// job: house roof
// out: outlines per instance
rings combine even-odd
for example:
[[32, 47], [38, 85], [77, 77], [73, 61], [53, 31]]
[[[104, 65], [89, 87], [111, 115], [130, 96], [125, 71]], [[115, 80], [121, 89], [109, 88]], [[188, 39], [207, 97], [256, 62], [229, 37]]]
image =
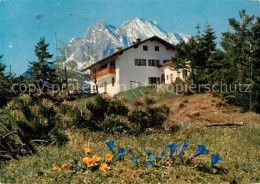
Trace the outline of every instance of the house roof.
[[175, 46], [168, 42], [162, 39], [157, 36], [154, 36], [149, 38], [134, 44], [128, 47], [114, 53], [109, 56], [106, 57], [87, 67], [81, 70], [81, 72], [85, 71], [91, 68], [97, 64], [101, 63], [117, 55], [120, 55], [127, 50], [131, 48], [136, 48], [141, 44], [148, 41], [153, 41], [155, 40], [161, 43], [167, 47], [167, 49], [171, 49], [175, 50]]

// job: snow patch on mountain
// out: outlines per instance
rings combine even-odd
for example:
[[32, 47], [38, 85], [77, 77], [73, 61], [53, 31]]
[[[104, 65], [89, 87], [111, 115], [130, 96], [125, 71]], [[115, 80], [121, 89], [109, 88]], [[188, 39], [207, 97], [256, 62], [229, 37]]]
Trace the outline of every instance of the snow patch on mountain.
[[187, 42], [191, 36], [176, 32], [166, 32], [160, 27], [156, 21], [139, 18], [133, 18], [133, 19], [126, 21], [119, 27], [107, 24], [105, 21], [99, 21], [94, 25], [88, 28], [83, 38], [72, 38], [67, 45], [65, 49], [66, 62], [72, 62], [77, 65], [77, 69], [81, 69], [88, 66], [88, 65], [92, 64], [98, 60], [110, 55], [116, 51], [116, 47], [121, 47], [125, 48], [131, 45], [137, 38], [141, 38], [143, 40], [156, 35], [157, 36], [175, 45], [179, 43], [181, 39]]

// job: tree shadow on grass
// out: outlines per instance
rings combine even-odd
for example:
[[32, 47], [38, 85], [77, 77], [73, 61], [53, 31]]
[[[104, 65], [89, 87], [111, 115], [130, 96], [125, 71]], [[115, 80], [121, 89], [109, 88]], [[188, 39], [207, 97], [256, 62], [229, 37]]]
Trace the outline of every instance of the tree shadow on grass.
[[195, 168], [200, 171], [205, 173], [212, 174], [226, 174], [227, 172], [228, 171], [224, 168], [220, 166], [212, 165], [207, 164], [199, 163]]

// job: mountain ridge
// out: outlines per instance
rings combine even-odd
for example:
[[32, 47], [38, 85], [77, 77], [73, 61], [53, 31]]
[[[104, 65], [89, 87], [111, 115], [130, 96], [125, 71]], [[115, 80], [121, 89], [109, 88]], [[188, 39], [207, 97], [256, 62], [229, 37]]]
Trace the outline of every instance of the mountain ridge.
[[188, 35], [176, 32], [166, 32], [159, 26], [157, 22], [151, 19], [145, 19], [136, 17], [122, 23], [121, 26], [116, 26], [109, 24], [103, 20], [97, 22], [92, 26], [88, 28], [83, 38], [72, 38], [67, 45], [65, 49], [66, 62], [70, 64], [80, 70], [80, 69], [94, 63], [96, 61], [110, 55], [116, 51], [116, 47], [120, 47], [125, 48], [129, 46], [138, 38], [142, 40], [146, 39], [153, 36], [157, 36], [175, 45], [179, 43], [180, 39], [184, 40], [186, 42], [189, 40], [190, 36]]

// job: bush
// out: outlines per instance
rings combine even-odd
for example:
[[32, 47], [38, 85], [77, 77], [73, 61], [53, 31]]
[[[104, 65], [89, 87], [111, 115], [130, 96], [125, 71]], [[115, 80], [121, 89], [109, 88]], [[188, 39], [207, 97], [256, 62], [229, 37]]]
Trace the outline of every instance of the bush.
[[146, 128], [156, 128], [161, 127], [163, 123], [166, 119], [168, 114], [169, 114], [169, 107], [165, 105], [159, 106], [154, 106], [153, 104], [155, 103], [154, 99], [150, 97], [146, 97], [143, 104], [145, 105], [143, 106], [138, 106], [133, 109], [128, 115], [128, 120], [133, 124], [135, 124], [136, 131], [140, 133], [140, 132], [144, 132]]
[[128, 132], [130, 130], [129, 123], [127, 119], [127, 117], [119, 115], [111, 114], [107, 116], [106, 116], [100, 127], [104, 132], [109, 133], [115, 134], [119, 133]]
[[242, 107], [242, 108], [244, 112], [248, 110], [249, 110], [250, 106], [249, 107], [250, 102], [248, 94], [242, 93], [223, 93], [222, 95], [226, 101], [227, 103], [241, 107]]
[[142, 132], [147, 128], [156, 128], [160, 127], [167, 117], [169, 109], [166, 105], [158, 106], [154, 105], [155, 101], [151, 96], [146, 97], [143, 101], [138, 101], [139, 105], [130, 110], [125, 102], [117, 99], [103, 98], [99, 95], [96, 96], [93, 101], [87, 104], [84, 108], [77, 106], [72, 102], [56, 100], [53, 100], [46, 95], [40, 95], [39, 98], [34, 97], [32, 98], [28, 95], [23, 95], [13, 99], [8, 104], [8, 106], [1, 110], [0, 123], [5, 128], [0, 130], [0, 137], [2, 141], [0, 143], [0, 152], [5, 154], [6, 158], [11, 159], [16, 158], [16, 155], [20, 155], [37, 152], [32, 145], [39, 143], [50, 143], [61, 146], [68, 141], [68, 138], [63, 131], [68, 128], [87, 128], [93, 131], [101, 131], [114, 134], [126, 132], [138, 134]]
[[51, 143], [56, 145], [60, 146], [64, 145], [67, 141], [69, 141], [68, 137], [60, 130], [56, 128], [57, 129], [53, 129], [50, 133], [50, 135]]
[[[73, 117], [73, 119], [71, 123], [69, 125], [72, 125], [76, 127], [77, 128], [86, 128], [95, 129], [96, 127], [96, 126], [92, 124], [91, 117], [92, 119], [92, 113], [91, 111], [87, 109], [82, 109], [76, 108], [70, 112], [71, 117]], [[68, 126], [70, 127], [72, 126]]]
[[113, 114], [125, 116], [127, 115], [129, 111], [127, 106], [126, 106], [117, 99], [114, 99], [110, 100], [108, 107], [107, 107], [108, 109], [107, 113], [109, 114]]
[[[0, 151], [4, 154], [6, 158], [14, 158], [18, 155], [23, 155], [31, 152], [34, 153], [37, 151], [33, 148], [33, 144], [43, 142], [51, 142], [51, 139], [55, 137], [55, 134], [57, 140], [55, 144], [64, 144], [61, 142], [65, 142], [65, 136], [62, 136], [62, 130], [60, 122], [61, 114], [58, 109], [57, 103], [49, 99], [42, 96], [38, 98], [32, 98], [28, 95], [22, 95], [19, 97], [13, 98], [8, 104], [5, 108], [1, 109], [1, 115], [0, 120], [1, 124], [5, 127], [0, 133], [0, 138], [5, 137], [5, 140], [0, 142]], [[59, 128], [59, 131], [58, 131], [51, 133], [55, 129]], [[58, 140], [58, 135], [63, 138]]]

